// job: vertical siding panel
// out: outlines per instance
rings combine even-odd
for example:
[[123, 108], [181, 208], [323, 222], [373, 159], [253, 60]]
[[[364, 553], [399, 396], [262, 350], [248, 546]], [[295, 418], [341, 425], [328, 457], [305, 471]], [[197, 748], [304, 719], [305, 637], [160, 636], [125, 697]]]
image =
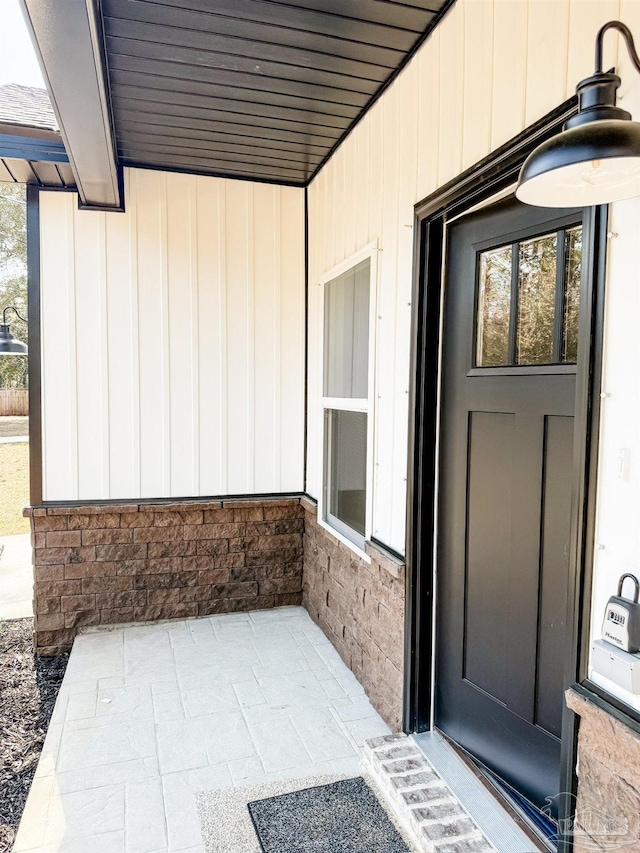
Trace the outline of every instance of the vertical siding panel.
[[118, 215], [76, 210], [74, 194], [41, 194], [43, 318], [43, 479], [45, 500], [60, 500], [208, 495], [303, 488], [304, 464], [304, 191], [228, 180], [142, 170], [125, 170], [127, 212]]
[[369, 242], [369, 173], [370, 169], [369, 148], [370, 123], [368, 119], [361, 122], [357, 130], [355, 165], [355, 187], [354, 191], [355, 199], [355, 243], [353, 250], [358, 250]]
[[[462, 165], [464, 78], [465, 59], [464, 50], [465, 38], [464, 25], [465, 3], [459, 3], [453, 6], [440, 25], [440, 108], [439, 129], [440, 133], [438, 179], [438, 184], [442, 185], [459, 173]], [[445, 68], [447, 73], [441, 73]]]
[[384, 135], [385, 131], [383, 102], [386, 94], [371, 111], [365, 117], [369, 127], [369, 161], [370, 167], [369, 176], [369, 241], [382, 238], [383, 186], [383, 180], [385, 167], [384, 158]]
[[408, 392], [408, 370], [411, 328], [411, 307], [413, 252], [413, 211], [417, 190], [418, 132], [418, 118], [415, 106], [418, 98], [419, 76], [418, 64], [414, 61], [407, 68], [401, 79], [398, 123], [401, 128], [399, 151], [399, 179], [398, 183], [399, 203], [397, 227], [397, 253], [394, 338], [396, 351], [395, 358], [393, 422], [391, 515], [387, 542], [401, 550], [404, 546], [406, 503]]
[[[101, 392], [100, 311], [99, 295], [101, 286], [100, 235], [102, 214], [89, 217], [82, 216], [82, 212], [76, 209], [74, 213], [74, 267], [75, 289], [74, 307], [75, 311], [73, 343], [77, 351], [72, 357], [75, 367], [75, 396], [77, 406], [78, 498], [101, 497], [102, 471]], [[93, 282], [90, 288], [84, 282]]]
[[227, 491], [232, 494], [245, 493], [248, 489], [250, 478], [247, 449], [249, 441], [247, 378], [252, 368], [248, 340], [249, 286], [249, 272], [248, 257], [250, 252], [247, 209], [249, 198], [249, 184], [227, 182], [225, 186], [225, 205], [226, 231], [225, 235], [227, 307], [226, 313], [227, 367]]
[[100, 291], [99, 295], [100, 347], [101, 391], [101, 399], [102, 478], [101, 497], [108, 498], [110, 494], [110, 431], [109, 427], [110, 415], [109, 380], [108, 357], [109, 347], [108, 308], [107, 275], [107, 234], [106, 215], [101, 213], [99, 221], [99, 249], [100, 271], [99, 277]]
[[43, 500], [77, 499], [77, 434], [76, 417], [74, 346], [73, 339], [74, 263], [73, 240], [73, 209], [74, 197], [68, 194], [42, 193], [40, 199], [40, 220], [47, 223], [47, 227], [41, 229], [41, 288], [42, 358], [43, 484]]
[[[132, 360], [131, 383], [132, 435], [132, 484], [134, 496], [142, 495], [141, 430], [141, 390], [140, 345], [139, 278], [138, 274], [139, 256], [138, 233], [138, 198], [139, 192], [138, 173], [132, 170], [125, 171], [128, 180], [129, 196], [127, 207], [129, 222], [129, 260], [131, 283], [131, 346]], [[112, 247], [117, 254], [119, 247], [117, 243]]]
[[[255, 432], [255, 488], [257, 492], [268, 492], [275, 479], [274, 448], [277, 441], [276, 414], [279, 409], [278, 397], [279, 389], [276, 377], [276, 363], [280, 362], [277, 348], [277, 328], [280, 308], [278, 296], [279, 286], [278, 277], [280, 229], [279, 189], [268, 185], [257, 185], [254, 191], [254, 218], [253, 251], [255, 256], [254, 273], [255, 352], [261, 354], [255, 363], [254, 394], [254, 409], [257, 428]], [[274, 223], [272, 228], [262, 227], [267, 223]]]
[[166, 273], [164, 259], [166, 244], [162, 213], [165, 183], [162, 174], [141, 169], [137, 176], [138, 191], [137, 202], [139, 331], [140, 383], [140, 435], [141, 497], [156, 497], [166, 494], [165, 449], [168, 444], [165, 417], [166, 378], [163, 328], [166, 318], [164, 278]]
[[193, 495], [193, 423], [192, 419], [194, 391], [193, 384], [193, 343], [191, 277], [191, 209], [190, 176], [175, 173], [166, 175], [167, 215], [166, 226], [166, 274], [162, 283], [168, 288], [163, 302], [167, 307], [167, 314], [162, 325], [169, 345], [163, 347], [170, 391], [168, 402], [169, 414], [169, 434], [170, 494], [180, 496]]
[[[304, 483], [304, 314], [305, 308], [304, 277], [300, 278], [300, 270], [304, 268], [304, 195], [296, 189], [283, 187], [280, 189], [282, 225], [280, 232], [280, 259], [281, 267], [280, 290], [280, 373], [282, 380], [280, 384], [278, 404], [280, 409], [279, 418], [281, 426], [279, 438], [281, 466], [280, 487], [282, 491], [301, 491]], [[320, 447], [316, 445], [315, 452], [320, 453]], [[319, 293], [320, 287], [311, 287]]]
[[106, 333], [108, 344], [108, 377], [109, 485], [108, 496], [133, 497], [139, 493], [136, 488], [136, 467], [139, 473], [139, 459], [136, 452], [137, 392], [138, 377], [137, 358], [137, 317], [134, 313], [136, 281], [133, 275], [131, 257], [135, 258], [135, 240], [131, 240], [131, 224], [135, 219], [132, 178], [127, 174], [127, 215], [105, 215], [106, 235]]
[[189, 178], [189, 294], [191, 313], [190, 319], [191, 339], [191, 354], [190, 365], [192, 388], [191, 403], [191, 425], [192, 429], [191, 442], [192, 463], [191, 473], [191, 495], [200, 495], [200, 421], [199, 417], [200, 399], [199, 379], [200, 375], [199, 355], [200, 349], [199, 324], [198, 259], [197, 197], [198, 191], [198, 178], [192, 174]]
[[343, 146], [344, 154], [343, 158], [344, 174], [344, 196], [343, 201], [345, 216], [343, 234], [342, 257], [347, 257], [355, 252], [357, 247], [357, 231], [356, 220], [358, 205], [356, 179], [356, 153], [358, 146], [358, 138], [361, 134], [361, 127], [355, 129], [351, 143]]
[[439, 143], [440, 81], [439, 44], [440, 34], [437, 28], [430, 36], [426, 44], [429, 49], [420, 51], [416, 57], [418, 66], [418, 141], [417, 184], [416, 201], [423, 199], [436, 189], [438, 178]]
[[375, 358], [377, 378], [377, 420], [375, 432], [374, 473], [373, 534], [385, 538], [390, 531], [393, 499], [393, 450], [394, 431], [395, 379], [395, 341], [397, 274], [398, 230], [399, 213], [400, 155], [399, 88], [394, 86], [387, 90], [382, 99], [384, 116], [383, 183], [382, 189], [384, 199], [379, 283]]
[[226, 423], [227, 419], [226, 398], [226, 353], [225, 244], [224, 185], [220, 179], [197, 177], [197, 225], [199, 330], [200, 448], [200, 494], [209, 495], [223, 494], [226, 490]]
[[[323, 243], [324, 205], [322, 196], [323, 180], [317, 179], [308, 190], [309, 240], [309, 276], [307, 297], [308, 301], [308, 327], [307, 350], [308, 354], [307, 449], [307, 472], [306, 491], [315, 498], [319, 497], [319, 477], [321, 466], [321, 453], [322, 435], [320, 425], [320, 405], [321, 389], [319, 372], [322, 355], [322, 343], [320, 337], [320, 324], [322, 319], [319, 281], [321, 273], [320, 249]], [[283, 295], [283, 306], [287, 305], [286, 299]], [[283, 205], [287, 199], [286, 195], [283, 199]]]
[[159, 191], [160, 223], [159, 246], [160, 250], [161, 284], [161, 306], [160, 345], [162, 369], [162, 432], [163, 436], [162, 451], [162, 473], [163, 481], [161, 495], [174, 494], [171, 487], [171, 375], [170, 326], [168, 252], [169, 254], [168, 213], [169, 204], [168, 193], [168, 174], [161, 172]]
[[347, 202], [345, 189], [345, 165], [344, 148], [342, 144], [337, 151], [330, 170], [333, 182], [334, 202], [334, 214], [330, 221], [332, 225], [334, 249], [333, 247], [332, 266], [344, 259], [345, 255], [345, 206]]
[[525, 104], [527, 36], [527, 0], [494, 0], [493, 79], [491, 148], [497, 148], [522, 130], [524, 126]]
[[[595, 37], [600, 27], [608, 21], [616, 19], [622, 20], [629, 25], [630, 21], [628, 12], [638, 8], [638, 3], [634, 0], [627, 4], [625, 11], [621, 12], [619, 0], [600, 0], [588, 2], [581, 0], [571, 0], [569, 10], [567, 73], [566, 78], [565, 99], [575, 95], [575, 84], [594, 73], [594, 51]], [[617, 64], [619, 37], [610, 33], [604, 40], [604, 70]]]
[[332, 160], [323, 171], [323, 185], [322, 196], [324, 205], [323, 218], [323, 231], [324, 261], [321, 273], [333, 267], [335, 263], [335, 247], [334, 226], [333, 217], [335, 208], [334, 201], [333, 177], [335, 165]]
[[563, 101], [567, 85], [566, 80], [567, 67], [566, 56], [566, 47], [568, 39], [569, 9], [569, 0], [529, 0], [528, 22], [527, 73], [525, 112], [525, 124], [529, 125], [541, 118], [548, 112]]
[[462, 168], [467, 168], [480, 160], [489, 153], [491, 145], [493, 67], [493, 0], [475, 0], [466, 3], [464, 24], [465, 39], [463, 147]]

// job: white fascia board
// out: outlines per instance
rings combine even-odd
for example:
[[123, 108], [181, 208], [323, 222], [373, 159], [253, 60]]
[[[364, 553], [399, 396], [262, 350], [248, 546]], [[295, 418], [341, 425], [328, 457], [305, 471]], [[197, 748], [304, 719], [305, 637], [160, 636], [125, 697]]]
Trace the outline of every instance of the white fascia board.
[[104, 63], [102, 24], [96, 0], [20, 0], [24, 14], [40, 64], [76, 182], [82, 206], [105, 209], [123, 209]]

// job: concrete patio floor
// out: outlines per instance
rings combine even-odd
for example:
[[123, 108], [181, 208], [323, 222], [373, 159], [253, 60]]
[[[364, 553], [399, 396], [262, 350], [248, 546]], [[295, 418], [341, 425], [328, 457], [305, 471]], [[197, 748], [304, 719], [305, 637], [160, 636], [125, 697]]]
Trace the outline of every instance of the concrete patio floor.
[[13, 619], [33, 616], [33, 575], [31, 537], [28, 533], [10, 536], [0, 537], [0, 619]]
[[359, 775], [363, 741], [390, 731], [369, 703], [361, 687], [322, 632], [300, 606], [272, 610], [90, 631], [76, 639], [14, 848], [14, 852], [63, 853], [168, 853], [174, 851], [205, 853], [196, 806], [196, 794], [200, 791], [265, 784], [276, 780], [328, 774]]

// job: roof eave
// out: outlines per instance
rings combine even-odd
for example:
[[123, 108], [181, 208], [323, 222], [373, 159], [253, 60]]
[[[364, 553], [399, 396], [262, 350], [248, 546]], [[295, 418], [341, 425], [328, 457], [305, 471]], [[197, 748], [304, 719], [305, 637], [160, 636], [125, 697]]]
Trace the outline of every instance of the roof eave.
[[47, 86], [52, 105], [75, 179], [82, 207], [106, 210], [123, 210], [123, 201], [121, 176], [117, 161], [103, 54], [103, 41], [101, 21], [95, 0], [30, 0], [20, 0]]

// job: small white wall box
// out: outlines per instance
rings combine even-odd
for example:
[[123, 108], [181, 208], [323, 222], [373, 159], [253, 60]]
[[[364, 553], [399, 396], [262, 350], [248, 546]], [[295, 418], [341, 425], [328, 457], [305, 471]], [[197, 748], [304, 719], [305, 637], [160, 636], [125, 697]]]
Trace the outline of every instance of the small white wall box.
[[[622, 575], [619, 581], [616, 595], [611, 597], [606, 605], [602, 629], [602, 639], [625, 651], [632, 653], [640, 652], [640, 583], [634, 575], [627, 573]], [[622, 593], [625, 580], [631, 580], [634, 585], [634, 596], [633, 600], [623, 597]]]
[[595, 640], [592, 645], [592, 651], [591, 662], [593, 670], [634, 695], [640, 695], [640, 655], [631, 654], [615, 647], [609, 643], [602, 640]]

